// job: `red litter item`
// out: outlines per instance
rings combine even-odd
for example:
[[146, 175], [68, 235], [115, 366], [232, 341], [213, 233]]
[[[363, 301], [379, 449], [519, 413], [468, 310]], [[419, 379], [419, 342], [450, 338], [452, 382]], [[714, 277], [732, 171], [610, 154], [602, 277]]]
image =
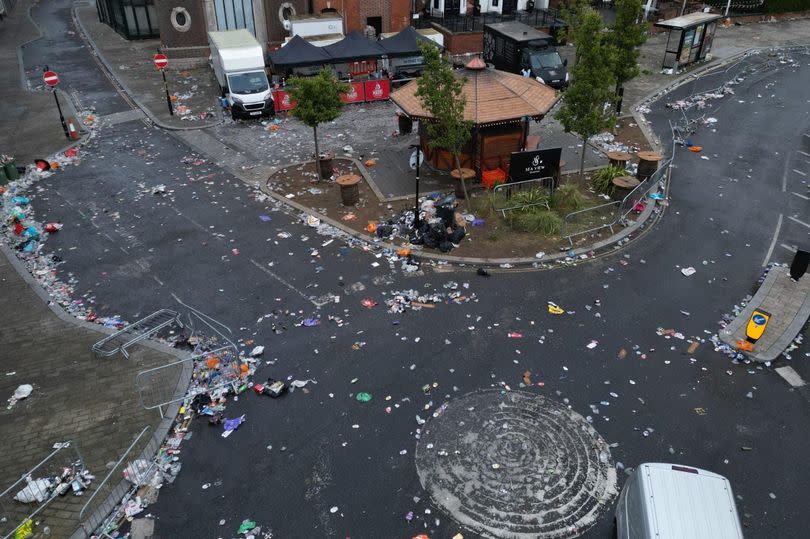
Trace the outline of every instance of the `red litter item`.
[[54, 222], [50, 223], [46, 223], [44, 226], [44, 230], [49, 233], [54, 233], [60, 230], [64, 226], [60, 223], [57, 223]]
[[236, 248], [235, 248], [231, 250], [231, 251], [234, 256], [238, 256], [239, 254], [239, 250]]
[[43, 159], [35, 159], [34, 163], [35, 163], [36, 168], [41, 171], [45, 171], [50, 170], [51, 167], [49, 162]]
[[369, 309], [370, 309], [377, 305], [376, 301], [370, 298], [366, 298], [361, 300], [361, 305]]
[[18, 220], [14, 225], [14, 233], [17, 235], [21, 235], [25, 228]]
[[69, 148], [69, 149], [65, 151], [64, 155], [67, 157], [72, 158], [77, 156], [78, 152], [77, 148], [73, 147], [75, 148]]
[[258, 394], [261, 395], [264, 391], [264, 385], [262, 384], [256, 384], [253, 386], [253, 390]]
[[508, 335], [509, 338], [522, 338], [523, 336], [521, 333], [517, 332], [509, 332]]

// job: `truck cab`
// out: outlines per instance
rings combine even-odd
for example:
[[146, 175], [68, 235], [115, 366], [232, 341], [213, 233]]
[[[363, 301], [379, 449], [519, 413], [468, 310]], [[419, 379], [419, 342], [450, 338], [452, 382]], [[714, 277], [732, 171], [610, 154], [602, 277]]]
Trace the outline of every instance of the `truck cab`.
[[247, 118], [258, 116], [267, 116], [272, 114], [273, 104], [270, 86], [264, 69], [258, 70], [235, 72], [226, 74], [227, 81], [226, 96], [232, 112], [232, 116], [236, 119], [240, 117]]
[[555, 48], [547, 46], [534, 46], [531, 44], [521, 51], [521, 69], [527, 69], [531, 72], [531, 76], [540, 82], [554, 88], [562, 88], [568, 84], [569, 80], [569, 75], [567, 69], [567, 60], [563, 60]]
[[483, 39], [483, 59], [499, 70], [531, 76], [540, 82], [557, 89], [561, 89], [566, 86], [569, 80], [567, 61], [563, 60], [554, 45], [554, 36], [517, 21], [506, 22], [485, 24]]

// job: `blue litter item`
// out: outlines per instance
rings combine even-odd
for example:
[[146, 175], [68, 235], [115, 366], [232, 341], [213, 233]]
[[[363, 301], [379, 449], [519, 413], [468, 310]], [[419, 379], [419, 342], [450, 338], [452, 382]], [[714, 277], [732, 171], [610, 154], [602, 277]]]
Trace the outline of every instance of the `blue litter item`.
[[478, 226], [476, 227], [484, 226], [485, 222], [484, 219], [480, 218], [475, 218], [472, 223], [473, 226]]
[[29, 253], [33, 252], [36, 246], [36, 242], [34, 241], [28, 241], [24, 246], [23, 248], [23, 252]]
[[664, 194], [662, 193], [651, 193], [648, 197], [654, 200], [663, 200], [666, 198]]
[[15, 196], [11, 198], [11, 203], [15, 205], [24, 206], [30, 203], [30, 199], [28, 197], [24, 196]]
[[29, 238], [29, 239], [34, 240], [39, 239], [39, 233], [35, 227], [29, 226], [24, 230], [23, 235]]
[[313, 327], [318, 325], [320, 320], [312, 318], [308, 318], [303, 320], [303, 325], [307, 327]]

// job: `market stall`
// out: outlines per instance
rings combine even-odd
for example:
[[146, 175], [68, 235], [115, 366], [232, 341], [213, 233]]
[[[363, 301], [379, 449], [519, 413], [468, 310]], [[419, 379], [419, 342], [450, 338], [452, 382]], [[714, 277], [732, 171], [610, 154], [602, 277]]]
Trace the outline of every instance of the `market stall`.
[[[466, 78], [462, 92], [466, 100], [464, 116], [473, 123], [473, 136], [460, 157], [462, 167], [475, 170], [479, 178], [493, 171], [508, 175], [511, 154], [523, 149], [526, 143], [525, 120], [530, 119], [541, 120], [559, 99], [555, 90], [531, 78], [486, 67], [481, 59], [470, 60], [465, 69], [454, 71], [455, 77]], [[420, 98], [416, 96], [417, 81], [411, 81], [391, 94], [391, 98], [409, 118], [420, 121], [419, 129], [420, 143], [426, 159], [436, 168], [447, 170], [455, 168], [453, 157], [449, 152], [429, 148], [426, 124], [433, 117], [423, 106]]]

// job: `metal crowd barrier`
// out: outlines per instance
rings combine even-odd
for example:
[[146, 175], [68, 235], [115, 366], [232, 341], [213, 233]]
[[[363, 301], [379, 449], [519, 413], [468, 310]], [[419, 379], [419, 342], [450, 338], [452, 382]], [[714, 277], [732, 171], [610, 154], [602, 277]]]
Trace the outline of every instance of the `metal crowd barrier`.
[[[0, 536], [4, 539], [18, 536], [27, 537], [26, 528], [33, 525], [33, 518], [40, 513], [55, 500], [59, 499], [58, 491], [47, 486], [41, 481], [47, 478], [61, 475], [64, 468], [74, 468], [77, 474], [85, 470], [84, 461], [75, 443], [69, 441], [58, 444], [50, 454], [24, 474], [0, 494]], [[27, 488], [26, 497], [35, 500], [30, 503], [24, 503], [14, 498]]]
[[543, 177], [534, 179], [515, 182], [502, 183], [495, 186], [492, 191], [491, 199], [493, 208], [496, 212], [500, 212], [505, 219], [507, 211], [515, 210], [540, 205], [544, 206], [549, 209], [548, 199], [534, 203], [528, 204], [511, 205], [502, 207], [498, 207], [496, 201], [498, 195], [503, 195], [508, 202], [510, 196], [517, 192], [539, 188], [545, 189], [550, 192], [554, 183], [554, 177]]
[[612, 234], [614, 226], [625, 223], [627, 216], [631, 213], [638, 202], [646, 199], [648, 194], [661, 183], [668, 179], [673, 159], [672, 157], [660, 166], [650, 177], [643, 181], [619, 201], [614, 201], [604, 204], [569, 213], [565, 217], [566, 226], [584, 218], [588, 219], [588, 215], [599, 215], [596, 213], [615, 206], [615, 210], [612, 210], [612, 218], [598, 225], [581, 230], [568, 231], [563, 235], [569, 240], [569, 244], [573, 246], [573, 237], [597, 232], [605, 228], [609, 228]]
[[168, 309], [163, 309], [153, 313], [146, 317], [131, 324], [95, 343], [92, 347], [93, 352], [99, 357], [110, 357], [119, 352], [127, 358], [129, 357], [127, 349], [137, 343], [157, 333], [162, 329], [171, 325], [175, 324], [182, 328], [179, 313]]

